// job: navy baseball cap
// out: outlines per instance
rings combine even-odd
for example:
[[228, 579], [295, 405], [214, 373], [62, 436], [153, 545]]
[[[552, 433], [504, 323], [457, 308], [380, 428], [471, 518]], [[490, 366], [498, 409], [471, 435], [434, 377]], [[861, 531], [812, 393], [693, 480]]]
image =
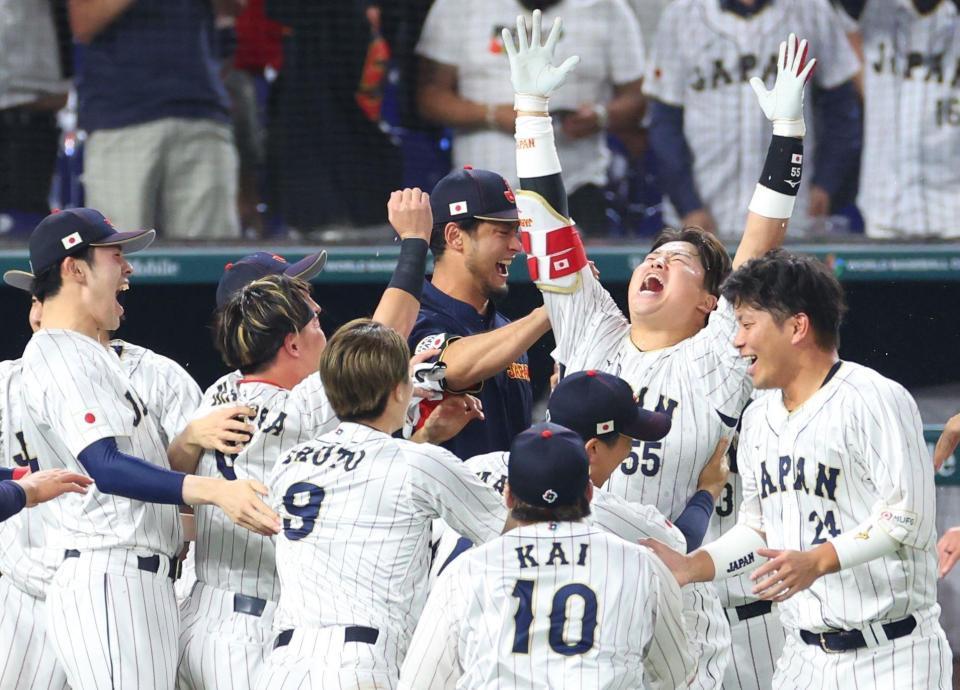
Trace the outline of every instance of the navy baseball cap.
[[29, 258], [32, 272], [14, 270], [4, 273], [4, 281], [10, 286], [30, 292], [35, 275], [48, 269], [64, 258], [71, 255], [88, 246], [97, 247], [121, 246], [126, 254], [137, 252], [147, 248], [156, 237], [155, 230], [149, 229], [124, 232], [118, 232], [103, 214], [92, 208], [73, 208], [55, 211], [42, 220], [32, 232], [29, 238]]
[[517, 435], [511, 444], [508, 465], [508, 481], [511, 492], [524, 502], [531, 505], [550, 508], [575, 504], [583, 496], [589, 480], [589, 461], [584, 445], [584, 439], [573, 431], [557, 424], [547, 422], [535, 425]]
[[327, 259], [327, 252], [322, 250], [291, 264], [284, 257], [266, 252], [258, 252], [244, 257], [238, 261], [227, 264], [219, 282], [216, 295], [217, 309], [222, 308], [233, 294], [254, 281], [266, 276], [282, 274], [307, 281], [315, 277], [323, 268]]
[[671, 418], [667, 414], [649, 411], [640, 406], [629, 384], [621, 378], [604, 372], [590, 370], [573, 373], [563, 378], [554, 389], [548, 402], [548, 414], [551, 421], [576, 431], [586, 440], [607, 433], [616, 432], [638, 440], [649, 441], [661, 440], [671, 429]]
[[444, 224], [470, 218], [494, 221], [518, 221], [519, 216], [514, 193], [506, 179], [497, 173], [466, 166], [462, 169], [452, 171], [437, 183], [430, 195], [430, 199], [434, 224]]

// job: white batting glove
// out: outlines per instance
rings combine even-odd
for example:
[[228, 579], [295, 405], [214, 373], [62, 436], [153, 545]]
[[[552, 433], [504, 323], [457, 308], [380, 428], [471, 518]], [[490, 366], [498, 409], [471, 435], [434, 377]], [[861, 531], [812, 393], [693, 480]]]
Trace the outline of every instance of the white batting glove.
[[754, 77], [749, 81], [765, 115], [773, 124], [773, 135], [802, 138], [806, 131], [803, 115], [803, 99], [804, 87], [817, 63], [816, 59], [811, 60], [805, 64], [808, 48], [807, 40], [798, 41], [796, 35], [791, 33], [786, 42], [781, 42], [779, 50], [778, 73], [773, 89], [768, 91], [760, 78]]
[[547, 103], [549, 95], [563, 84], [567, 76], [580, 61], [579, 56], [571, 56], [558, 66], [553, 65], [554, 52], [561, 33], [562, 22], [559, 17], [555, 19], [546, 43], [541, 46], [541, 10], [534, 10], [532, 17], [531, 42], [528, 46], [525, 20], [522, 15], [517, 17], [517, 40], [515, 45], [513, 36], [509, 29], [503, 29], [502, 34], [503, 43], [510, 63], [511, 81], [515, 91], [515, 109], [519, 111], [538, 112], [547, 112]]

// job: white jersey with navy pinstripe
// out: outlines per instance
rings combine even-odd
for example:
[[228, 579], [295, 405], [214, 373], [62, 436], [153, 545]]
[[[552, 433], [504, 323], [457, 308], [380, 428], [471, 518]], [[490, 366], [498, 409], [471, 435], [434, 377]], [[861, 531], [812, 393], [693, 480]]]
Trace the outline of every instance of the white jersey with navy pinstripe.
[[699, 476], [721, 437], [730, 435], [752, 389], [744, 360], [732, 345], [736, 325], [731, 304], [721, 298], [707, 325], [697, 334], [673, 346], [649, 352], [640, 351], [630, 340], [630, 325], [610, 295], [593, 276], [589, 268], [581, 269], [582, 287], [572, 294], [543, 292], [557, 344], [555, 356], [568, 373], [596, 368], [627, 380], [645, 408], [664, 412], [672, 417], [672, 429], [662, 441], [635, 442], [632, 454], [609, 479], [605, 488], [633, 503], [656, 506], [668, 519], [676, 519], [696, 490]]
[[785, 410], [779, 391], [762, 397], [749, 406], [744, 414], [738, 457], [744, 497], [739, 522], [765, 532], [769, 548], [807, 551], [866, 521], [881, 504], [915, 524], [896, 553], [820, 578], [779, 606], [785, 628], [818, 631], [834, 629], [861, 629], [870, 623], [896, 621], [914, 613], [936, 609], [935, 496], [933, 472], [916, 403], [902, 386], [861, 365], [844, 361], [836, 372], [809, 400], [792, 412]]
[[865, 131], [858, 204], [864, 216], [867, 234], [874, 237], [960, 236], [956, 219], [960, 213], [960, 115], [960, 11], [954, 2], [943, 1], [924, 16], [907, 0], [868, 0], [859, 21], [865, 60]]
[[440, 577], [423, 612], [401, 672], [400, 688], [404, 690], [488, 689], [501, 688], [601, 689], [649, 687], [663, 669], [650, 663], [650, 651], [664, 645], [669, 653], [658, 656], [674, 660], [673, 678], [680, 680], [664, 687], [683, 686], [694, 660], [687, 650], [681, 612], [681, 593], [674, 579], [648, 550], [580, 521], [520, 526], [491, 542], [465, 553]]
[[[852, 79], [861, 67], [827, 0], [771, 0], [759, 11], [748, 17], [722, 7], [721, 0], [676, 0], [663, 9], [644, 83], [645, 93], [669, 105], [683, 108], [683, 133], [692, 155], [692, 174], [701, 200], [714, 216], [722, 236], [740, 236], [744, 227], [748, 207], [764, 164], [764, 159], [773, 129], [758, 107], [749, 79], [756, 76], [772, 89], [777, 73], [778, 46], [788, 31], [809, 41], [810, 57], [819, 60], [812, 79], [819, 87], [830, 90]], [[807, 170], [813, 170], [816, 133], [811, 97], [806, 102], [807, 145], [803, 155]], [[801, 185], [789, 233], [800, 232], [811, 223], [805, 212], [810, 185]], [[664, 203], [666, 223], [675, 225], [679, 219], [671, 203]]]
[[178, 363], [147, 348], [114, 338], [108, 346], [116, 353], [133, 386], [156, 421], [166, 448], [183, 430], [192, 418], [201, 401], [202, 392], [192, 376]]
[[[104, 438], [115, 437], [118, 450], [169, 470], [166, 450], [156, 421], [124, 372], [117, 357], [96, 341], [75, 331], [46, 329], [35, 333], [25, 349], [22, 361], [21, 410], [25, 440], [43, 468], [64, 468], [87, 475], [77, 456], [87, 445]], [[177, 506], [150, 503], [102, 493], [94, 485], [85, 495], [67, 494], [49, 505], [59, 529], [49, 532], [50, 546], [59, 549], [97, 550], [116, 547], [141, 550], [171, 556], [179, 551], [182, 538]]]
[[[278, 459], [290, 449], [335, 427], [337, 420], [327, 399], [318, 373], [314, 373], [290, 390], [259, 379], [245, 380], [237, 371], [222, 377], [205, 392], [200, 414], [216, 406], [226, 404], [245, 404], [257, 409], [257, 415], [248, 421], [257, 427], [249, 443], [235, 456], [216, 451], [205, 451], [200, 460], [196, 474], [229, 479], [252, 479], [266, 483]], [[213, 506], [199, 506], [195, 509], [197, 529], [195, 558], [197, 579], [215, 588], [254, 597], [275, 601], [279, 595], [275, 564], [275, 543], [273, 538], [261, 536], [234, 524], [225, 513]]]
[[386, 658], [395, 676], [426, 597], [431, 520], [440, 517], [475, 543], [488, 541], [501, 533], [508, 514], [499, 495], [476, 478], [457, 457], [440, 447], [399, 440], [367, 426], [344, 422], [333, 431], [289, 451], [278, 463], [270, 483], [273, 505], [283, 519], [283, 530], [277, 538], [277, 566], [281, 584], [280, 599], [275, 628], [319, 628], [332, 625], [358, 625], [376, 628], [390, 641]]

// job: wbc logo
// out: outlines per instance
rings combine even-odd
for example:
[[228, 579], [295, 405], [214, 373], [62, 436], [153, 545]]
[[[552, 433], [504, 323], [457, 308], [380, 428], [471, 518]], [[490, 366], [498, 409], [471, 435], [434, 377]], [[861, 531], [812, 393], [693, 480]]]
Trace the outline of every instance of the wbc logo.
[[557, 493], [553, 489], [548, 489], [542, 496], [543, 500], [550, 504], [554, 503], [558, 497]]

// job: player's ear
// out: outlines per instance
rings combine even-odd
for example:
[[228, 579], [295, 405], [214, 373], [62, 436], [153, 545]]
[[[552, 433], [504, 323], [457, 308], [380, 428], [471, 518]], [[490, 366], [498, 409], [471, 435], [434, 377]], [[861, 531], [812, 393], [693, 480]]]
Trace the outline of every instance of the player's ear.
[[301, 354], [299, 339], [299, 333], [288, 333], [284, 338], [282, 348], [286, 351], [288, 355], [295, 358], [299, 358]]
[[718, 298], [714, 295], [708, 292], [704, 291], [704, 295], [703, 298], [698, 306], [698, 310], [702, 312], [706, 316], [716, 309]]
[[444, 228], [444, 237], [447, 247], [454, 249], [459, 252], [462, 252], [464, 239], [463, 238], [463, 232], [459, 226], [453, 222], [448, 222]]
[[506, 481], [504, 488], [504, 493], [503, 493], [505, 504], [507, 508], [512, 510], [516, 504], [516, 500], [510, 489], [509, 483]]
[[806, 338], [813, 336], [812, 324], [807, 314], [801, 312], [791, 317], [791, 322], [790, 326], [792, 330], [791, 335], [791, 344], [797, 345]]
[[61, 273], [61, 280], [65, 285], [68, 281], [77, 282], [82, 284], [85, 280], [82, 268], [81, 263], [76, 257], [68, 256], [63, 259], [60, 269]]

